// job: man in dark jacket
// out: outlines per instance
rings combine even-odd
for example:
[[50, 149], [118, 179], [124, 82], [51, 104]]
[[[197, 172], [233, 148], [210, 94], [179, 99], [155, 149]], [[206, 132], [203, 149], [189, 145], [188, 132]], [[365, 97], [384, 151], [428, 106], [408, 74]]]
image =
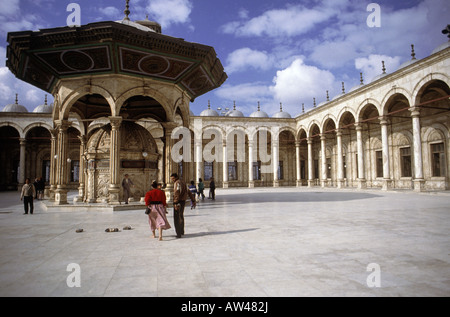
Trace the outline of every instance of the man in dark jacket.
[[171, 180], [174, 184], [174, 199], [173, 197], [174, 205], [174, 223], [175, 229], [177, 236], [177, 238], [181, 238], [182, 235], [184, 235], [184, 211], [186, 199], [189, 197], [191, 199], [193, 206], [196, 206], [195, 198], [187, 187], [183, 180], [179, 179], [178, 175], [175, 173], [171, 175]]

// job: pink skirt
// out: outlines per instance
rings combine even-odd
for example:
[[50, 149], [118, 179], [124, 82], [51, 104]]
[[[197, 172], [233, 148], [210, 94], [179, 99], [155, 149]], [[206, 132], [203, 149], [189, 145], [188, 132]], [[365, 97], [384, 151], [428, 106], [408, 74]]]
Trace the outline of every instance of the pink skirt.
[[149, 215], [149, 222], [151, 230], [153, 231], [157, 229], [162, 228], [163, 230], [167, 230], [171, 228], [171, 227], [167, 219], [164, 206], [161, 204], [159, 205], [150, 205], [149, 208], [151, 209], [151, 213]]

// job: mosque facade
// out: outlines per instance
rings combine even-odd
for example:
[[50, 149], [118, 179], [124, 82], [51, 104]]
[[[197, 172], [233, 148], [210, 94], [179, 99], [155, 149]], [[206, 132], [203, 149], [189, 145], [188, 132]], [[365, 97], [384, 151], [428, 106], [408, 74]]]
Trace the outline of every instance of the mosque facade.
[[213, 48], [162, 35], [159, 24], [149, 21], [130, 22], [127, 16], [123, 21], [94, 23], [77, 28], [78, 35], [75, 42], [72, 30], [65, 28], [27, 32], [15, 32], [8, 35], [8, 66], [16, 76], [52, 94], [55, 101], [51, 106], [45, 101], [31, 112], [21, 105], [17, 96], [15, 102], [5, 106], [0, 113], [0, 165], [0, 190], [17, 190], [27, 178], [43, 177], [47, 185], [46, 194], [57, 204], [67, 204], [67, 191], [79, 190], [75, 202], [119, 204], [122, 199], [121, 179], [127, 173], [135, 184], [134, 199], [140, 199], [150, 187], [152, 180], [167, 184], [167, 195], [171, 196], [170, 175], [175, 171], [187, 182], [203, 179], [207, 188], [212, 177], [218, 187], [275, 187], [284, 186], [364, 189], [368, 188], [422, 190], [448, 190], [450, 177], [450, 46], [448, 41], [420, 61], [414, 57], [392, 73], [382, 73], [370, 83], [363, 83], [347, 91], [344, 86], [341, 94], [306, 111], [299, 109], [300, 114], [294, 116], [282, 110], [270, 115], [259, 109], [247, 117], [235, 107], [226, 113], [218, 112], [210, 107], [196, 116], [189, 109], [189, 101], [220, 86], [227, 78]]

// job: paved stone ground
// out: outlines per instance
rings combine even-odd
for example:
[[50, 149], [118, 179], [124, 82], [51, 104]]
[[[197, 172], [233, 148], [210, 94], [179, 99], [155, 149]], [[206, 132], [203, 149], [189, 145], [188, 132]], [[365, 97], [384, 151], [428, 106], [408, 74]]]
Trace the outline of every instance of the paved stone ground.
[[[450, 296], [450, 193], [419, 194], [411, 192], [385, 192], [374, 190], [362, 191], [296, 188], [262, 188], [217, 190], [217, 201], [206, 200], [195, 210], [186, 209], [186, 236], [176, 240], [174, 228], [164, 232], [164, 242], [152, 239], [144, 210], [111, 212], [96, 212], [51, 210], [47, 212], [38, 201], [34, 215], [24, 215], [18, 193], [0, 193], [2, 204], [0, 211], [0, 296], [108, 296], [216, 297], [379, 296]], [[67, 279], [72, 272], [66, 269], [70, 263], [79, 264], [81, 287], [68, 288]], [[369, 288], [366, 280], [374, 281], [375, 272], [366, 270], [371, 262], [380, 266], [380, 287]], [[105, 233], [107, 227], [118, 227], [122, 232]], [[130, 232], [121, 229], [128, 225], [133, 227]], [[77, 228], [84, 228], [84, 233], [75, 233]], [[169, 221], [174, 223], [170, 212]]]

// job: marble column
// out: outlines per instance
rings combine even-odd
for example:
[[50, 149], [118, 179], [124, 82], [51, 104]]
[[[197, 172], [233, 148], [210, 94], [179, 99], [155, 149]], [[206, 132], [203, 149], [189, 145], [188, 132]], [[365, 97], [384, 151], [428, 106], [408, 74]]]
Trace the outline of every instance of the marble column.
[[390, 175], [389, 149], [388, 130], [388, 121], [383, 117], [380, 121], [381, 128], [382, 144], [383, 166], [383, 184], [382, 188], [383, 190], [387, 190], [391, 188], [392, 182]]
[[296, 149], [296, 185], [297, 187], [301, 187], [302, 186], [301, 175], [300, 156], [300, 146], [301, 142], [300, 141], [296, 141], [295, 143]]
[[413, 134], [413, 149], [414, 171], [414, 190], [419, 192], [424, 189], [425, 182], [423, 172], [422, 146], [421, 134], [420, 115], [420, 109], [417, 107], [413, 107], [409, 110], [411, 111]]
[[56, 179], [55, 202], [56, 205], [63, 205], [68, 204], [67, 198], [68, 186], [68, 169], [67, 165], [68, 151], [68, 135], [67, 131], [70, 126], [70, 122], [66, 120], [58, 120], [55, 121], [58, 131], [57, 149], [56, 170]]
[[222, 162], [223, 170], [223, 188], [228, 188], [228, 159], [227, 146], [226, 137], [224, 137], [222, 141], [223, 149], [223, 164]]
[[120, 204], [120, 146], [120, 129], [122, 121], [122, 117], [109, 117], [110, 122], [111, 126], [110, 143], [110, 182], [108, 190], [109, 194], [109, 204], [116, 205]]
[[363, 142], [362, 137], [362, 132], [363, 128], [362, 128], [361, 124], [355, 124], [356, 131], [357, 137], [357, 143], [358, 165], [358, 187], [359, 189], [363, 189], [367, 188], [367, 186], [365, 176], [364, 154]]
[[273, 173], [273, 187], [279, 187], [278, 171], [279, 165], [279, 140], [276, 139], [275, 141], [273, 138], [272, 143], [272, 153]]
[[248, 143], [248, 150], [249, 154], [248, 165], [249, 178], [248, 185], [249, 188], [254, 188], [255, 184], [254, 182], [253, 167], [253, 140], [249, 138]]
[[313, 141], [312, 137], [307, 139], [308, 155], [308, 187], [313, 187], [314, 185], [314, 168], [313, 151], [312, 147]]
[[51, 136], [51, 145], [50, 166], [50, 177], [49, 184], [50, 182], [49, 198], [50, 202], [55, 200], [55, 193], [57, 185], [56, 182], [57, 159], [57, 145], [58, 129], [52, 129], [50, 130]]
[[339, 129], [336, 134], [337, 140], [337, 187], [341, 189], [344, 185], [344, 167], [343, 161], [342, 140], [342, 131]]
[[202, 178], [202, 168], [201, 170], [202, 162], [202, 140], [200, 139], [196, 139], [195, 142], [195, 169], [196, 173], [195, 174], [196, 179], [195, 181], [197, 185], [200, 178]]
[[[25, 182], [25, 172], [26, 164], [25, 166], [26, 160], [26, 143], [27, 143], [26, 139], [22, 138], [20, 138], [20, 152], [19, 171], [19, 188], [21, 191], [21, 187]], [[34, 181], [30, 179], [31, 183]]]
[[322, 165], [321, 172], [321, 186], [322, 188], [326, 187], [327, 179], [327, 171], [326, 152], [326, 136], [325, 134], [321, 134], [320, 136], [321, 146], [321, 167]]
[[172, 149], [176, 141], [172, 139], [172, 134], [173, 130], [177, 127], [177, 124], [173, 122], [163, 123], [165, 134], [165, 178], [166, 188], [165, 190], [167, 203], [173, 203], [173, 191], [174, 185], [171, 181], [170, 177], [175, 170], [175, 163], [172, 159], [171, 152], [172, 154]]
[[85, 173], [86, 164], [85, 159], [85, 154], [87, 138], [86, 136], [78, 136], [78, 137], [80, 141], [80, 156], [79, 160], [80, 162], [79, 179], [78, 196], [74, 198], [74, 202], [81, 202], [84, 200], [85, 190], [85, 184], [86, 180]]

